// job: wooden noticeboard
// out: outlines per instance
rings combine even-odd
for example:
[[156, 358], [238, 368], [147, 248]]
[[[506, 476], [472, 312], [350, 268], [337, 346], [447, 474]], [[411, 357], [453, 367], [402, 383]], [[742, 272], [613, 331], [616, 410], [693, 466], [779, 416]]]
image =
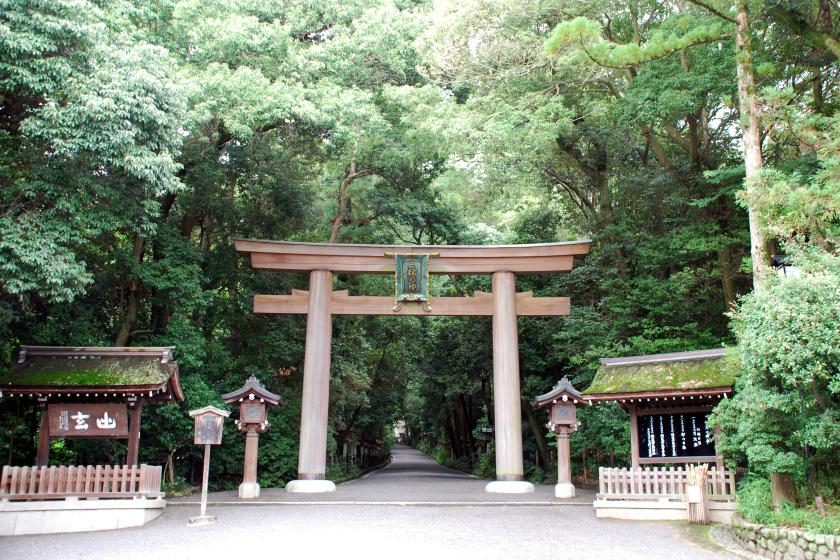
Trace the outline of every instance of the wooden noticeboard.
[[129, 432], [127, 408], [125, 404], [84, 404], [63, 403], [48, 405], [49, 432], [50, 438], [128, 438]]
[[195, 426], [194, 443], [202, 445], [217, 445], [221, 443], [222, 435], [222, 429], [224, 417], [210, 412], [200, 414], [195, 417]]

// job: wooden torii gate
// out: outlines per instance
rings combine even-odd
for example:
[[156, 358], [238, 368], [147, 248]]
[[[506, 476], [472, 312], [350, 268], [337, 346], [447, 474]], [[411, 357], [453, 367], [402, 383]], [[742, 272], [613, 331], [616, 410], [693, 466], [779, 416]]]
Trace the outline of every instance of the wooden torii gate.
[[[334, 483], [325, 479], [329, 391], [332, 315], [437, 315], [492, 316], [494, 409], [497, 480], [486, 485], [487, 492], [520, 493], [533, 491], [534, 487], [524, 479], [522, 449], [517, 316], [554, 316], [570, 314], [570, 300], [566, 297], [534, 297], [531, 292], [515, 293], [515, 275], [566, 272], [572, 270], [574, 257], [588, 254], [591, 243], [586, 240], [558, 243], [498, 246], [409, 246], [333, 244], [235, 239], [236, 250], [243, 256], [249, 256], [254, 269], [283, 272], [309, 272], [309, 291], [293, 290], [292, 295], [254, 295], [254, 313], [307, 314], [298, 476], [285, 487], [290, 492], [327, 492], [335, 489]], [[347, 291], [332, 291], [332, 274], [395, 274], [395, 254], [436, 255], [429, 262], [429, 274], [492, 274], [492, 293], [477, 293], [470, 297], [433, 297], [430, 311], [420, 305], [407, 304], [395, 309], [393, 296], [350, 296]]]

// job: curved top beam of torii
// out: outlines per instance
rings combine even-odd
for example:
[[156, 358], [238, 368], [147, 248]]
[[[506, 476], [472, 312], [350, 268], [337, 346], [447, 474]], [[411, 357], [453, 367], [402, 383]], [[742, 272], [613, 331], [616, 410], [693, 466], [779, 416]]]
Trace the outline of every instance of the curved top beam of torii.
[[525, 274], [564, 272], [572, 269], [574, 257], [588, 254], [592, 243], [588, 240], [554, 243], [514, 245], [460, 246], [379, 245], [297, 242], [241, 239], [235, 239], [235, 248], [243, 256], [250, 256], [253, 268], [260, 270], [306, 272], [314, 270], [328, 270], [335, 273], [350, 274], [381, 274], [394, 272], [394, 259], [385, 253], [437, 254], [430, 262], [429, 269], [430, 274], [490, 274], [501, 271]]

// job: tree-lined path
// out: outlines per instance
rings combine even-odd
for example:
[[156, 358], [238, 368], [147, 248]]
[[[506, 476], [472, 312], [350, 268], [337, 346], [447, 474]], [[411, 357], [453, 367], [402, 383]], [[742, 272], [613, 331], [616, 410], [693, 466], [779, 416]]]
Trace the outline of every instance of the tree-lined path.
[[[287, 494], [284, 490], [266, 490], [260, 499], [209, 508], [219, 518], [218, 524], [201, 527], [187, 527], [187, 518], [196, 514], [198, 506], [173, 499], [162, 517], [145, 527], [106, 532], [6, 538], [0, 540], [0, 555], [5, 560], [40, 557], [90, 560], [113, 558], [117, 549], [122, 560], [138, 558], [216, 558], [233, 553], [238, 556], [336, 558], [457, 558], [508, 559], [559, 556], [569, 559], [673, 560], [721, 560], [733, 557], [705, 542], [702, 533], [691, 534], [685, 524], [597, 520], [590, 506], [592, 495], [584, 491], [578, 499], [583, 503], [550, 506], [532, 502], [553, 502], [550, 485], [538, 486], [535, 494], [508, 496], [483, 492], [486, 481], [441, 467], [426, 455], [407, 447], [396, 447], [392, 464], [360, 479], [339, 485], [337, 492], [312, 496]], [[211, 501], [238, 501], [235, 492], [211, 494]], [[530, 505], [506, 505], [498, 502], [507, 499], [517, 502], [532, 501]], [[427, 502], [419, 505], [394, 505], [399, 503]], [[433, 505], [435, 501], [461, 505]]]

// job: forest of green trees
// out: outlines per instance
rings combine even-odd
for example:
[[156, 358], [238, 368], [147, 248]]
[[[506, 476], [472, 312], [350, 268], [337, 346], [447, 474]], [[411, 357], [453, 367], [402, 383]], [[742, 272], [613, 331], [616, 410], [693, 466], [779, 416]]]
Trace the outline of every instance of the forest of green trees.
[[[253, 374], [285, 399], [262, 438], [259, 470], [262, 486], [280, 486], [296, 475], [305, 317], [252, 314], [252, 295], [307, 288], [306, 276], [255, 272], [233, 251], [233, 238], [404, 244], [515, 244], [590, 238], [593, 250], [570, 274], [518, 277], [518, 290], [572, 298], [569, 317], [519, 319], [526, 469], [533, 481], [552, 476], [552, 451], [543, 418], [526, 405], [565, 374], [583, 390], [601, 358], [738, 345], [742, 362], [736, 396], [717, 412], [726, 458], [763, 482], [771, 471], [793, 475], [807, 508], [817, 495], [836, 510], [840, 492], [840, 202], [840, 7], [832, 0], [107, 0], [0, 0], [0, 370], [15, 361], [19, 344], [175, 346], [187, 402], [145, 411], [141, 460], [169, 466], [167, 481], [195, 483], [200, 459], [187, 410], [214, 403]], [[353, 473], [340, 454], [342, 442], [388, 440], [393, 421], [405, 418], [414, 443], [446, 463], [492, 477], [492, 354], [489, 318], [335, 317], [330, 399], [330, 477]], [[602, 406], [584, 410], [573, 448], [576, 473], [629, 462], [629, 425], [620, 409]], [[35, 456], [37, 408], [20, 399], [0, 399], [0, 458], [7, 464], [30, 464]], [[125, 444], [54, 441], [51, 459], [64, 464], [119, 463]], [[234, 487], [241, 479], [243, 439], [231, 427], [213, 460], [217, 486]], [[462, 295], [489, 289], [489, 277], [440, 277], [432, 280], [432, 295]], [[335, 289], [387, 296], [394, 288], [388, 276], [337, 276]], [[801, 274], [780, 280], [769, 260], [780, 254]]]

